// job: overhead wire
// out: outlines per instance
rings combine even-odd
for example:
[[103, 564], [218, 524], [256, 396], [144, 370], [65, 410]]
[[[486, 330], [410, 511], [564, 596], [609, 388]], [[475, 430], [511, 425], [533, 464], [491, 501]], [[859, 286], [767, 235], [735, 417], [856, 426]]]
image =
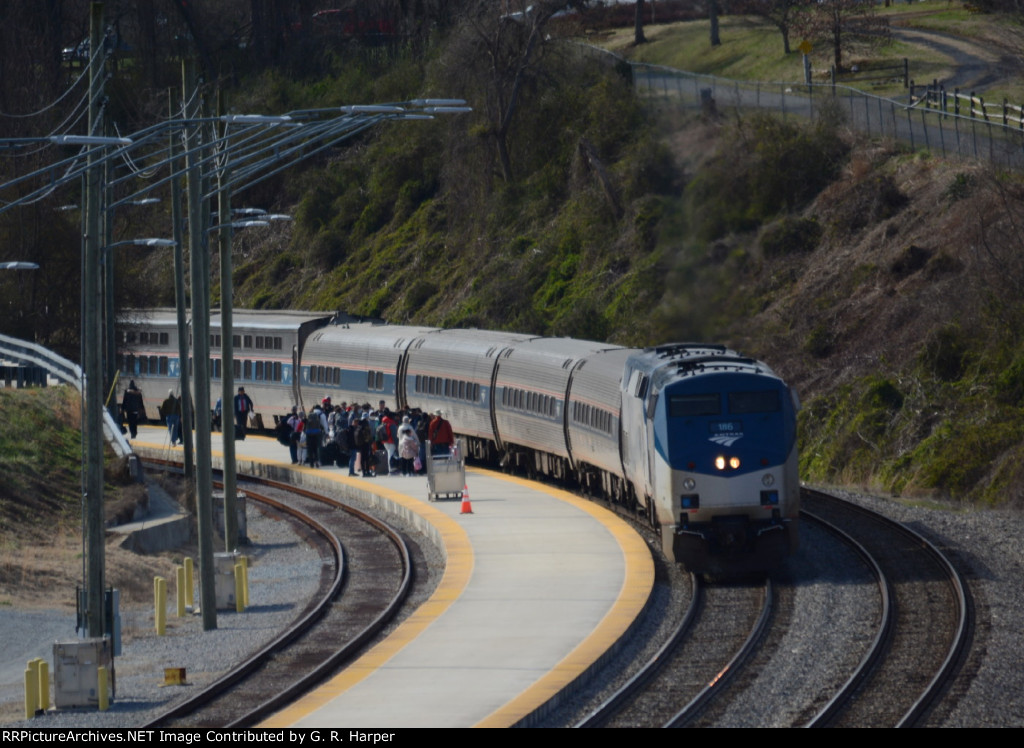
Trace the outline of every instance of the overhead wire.
[[[78, 76], [75, 80], [66, 90], [50, 103], [45, 106], [41, 109], [34, 112], [19, 114], [12, 114], [0, 111], [0, 117], [4, 117], [14, 119], [23, 119], [38, 116], [47, 112], [58, 104], [71, 93], [80, 82], [88, 78], [84, 73], [89, 69], [88, 65], [83, 67], [83, 74]], [[89, 64], [91, 66], [91, 58]]]

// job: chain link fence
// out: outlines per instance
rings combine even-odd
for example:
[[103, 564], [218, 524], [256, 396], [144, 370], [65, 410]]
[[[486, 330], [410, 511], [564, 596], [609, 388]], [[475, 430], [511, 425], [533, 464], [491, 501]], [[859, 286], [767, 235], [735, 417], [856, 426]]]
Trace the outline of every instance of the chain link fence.
[[640, 63], [629, 63], [635, 91], [653, 105], [703, 111], [708, 113], [739, 109], [758, 109], [776, 112], [784, 118], [791, 116], [813, 120], [828, 109], [839, 108], [849, 126], [871, 137], [888, 138], [908, 144], [912, 150], [927, 150], [943, 157], [988, 161], [999, 168], [1024, 169], [1024, 130], [1020, 124], [1007, 124], [946, 111], [934, 105], [928, 96], [909, 104], [869, 94], [840, 84], [794, 84], [737, 81]]

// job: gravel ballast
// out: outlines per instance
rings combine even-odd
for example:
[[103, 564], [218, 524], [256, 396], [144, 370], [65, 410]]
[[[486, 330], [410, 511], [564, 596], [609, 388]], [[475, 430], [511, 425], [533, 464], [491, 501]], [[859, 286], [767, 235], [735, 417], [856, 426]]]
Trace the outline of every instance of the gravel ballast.
[[[136, 727], [151, 718], [183, 693], [192, 693], [271, 639], [304, 607], [320, 571], [320, 556], [303, 546], [287, 523], [270, 520], [253, 511], [248, 522], [255, 562], [250, 572], [252, 607], [242, 614], [221, 612], [216, 631], [203, 633], [200, 616], [172, 619], [167, 637], [156, 637], [152, 624], [152, 610], [123, 611], [125, 627], [133, 632], [117, 662], [118, 697], [108, 712], [72, 711], [4, 725], [8, 727]], [[1024, 650], [1018, 633], [1024, 629], [1024, 593], [1020, 581], [1024, 565], [1024, 515], [1018, 511], [926, 507], [832, 489], [833, 493], [866, 505], [914, 527], [952, 557], [967, 578], [975, 604], [976, 629], [971, 654], [958, 681], [928, 725], [933, 726], [968, 727], [1024, 727]], [[58, 631], [71, 632], [74, 618], [65, 612], [21, 611], [0, 607], [0, 644], [5, 652], [22, 650], [17, 669], [4, 658], [0, 668], [0, 703], [21, 702], [24, 662], [36, 655], [52, 658], [51, 640]], [[800, 611], [800, 624], [788, 633], [784, 650], [806, 656], [797, 631], [836, 625], [836, 621], [813, 621], [814, 609], [824, 615], [838, 614], [831, 605], [811, 605]], [[788, 721], [778, 714], [744, 714], [725, 720], [730, 724], [753, 726], [785, 725]], [[190, 686], [163, 686], [163, 667], [186, 667]], [[780, 664], [771, 676], [779, 682], [800, 682], [800, 675], [791, 664]], [[827, 569], [813, 572], [818, 590], [827, 582]], [[810, 533], [803, 542], [816, 542]]]

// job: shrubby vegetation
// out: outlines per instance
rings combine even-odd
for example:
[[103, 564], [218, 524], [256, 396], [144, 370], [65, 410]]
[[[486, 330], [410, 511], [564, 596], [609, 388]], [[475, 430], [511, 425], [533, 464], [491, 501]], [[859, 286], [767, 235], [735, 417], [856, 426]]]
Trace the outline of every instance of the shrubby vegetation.
[[[859, 144], [827, 107], [812, 125], [751, 113], [723, 118], [655, 114], [640, 107], [621, 68], [542, 33], [547, 27], [498, 23], [493, 3], [418, 3], [435, 21], [397, 44], [312, 43], [301, 60], [263, 40], [280, 64], [243, 64], [247, 52], [233, 50], [231, 106], [237, 111], [279, 111], [430, 96], [465, 97], [474, 113], [428, 122], [389, 123], [352, 140], [314, 163], [285, 173], [234, 199], [293, 214], [292, 229], [239, 237], [235, 286], [240, 306], [348, 311], [418, 324], [472, 326], [587, 338], [634, 345], [689, 339], [722, 341], [768, 361], [801, 393], [802, 476], [808, 480], [855, 482], [905, 495], [933, 494], [991, 502], [1022, 499], [1024, 378], [1024, 260], [1019, 250], [1024, 213], [1024, 181], [903, 152], [892, 144]], [[77, 226], [41, 208], [27, 219], [0, 224], [0, 236], [8, 247], [53, 246], [63, 266], [77, 266]], [[64, 326], [10, 317], [75, 357], [78, 301], [71, 274], [50, 273], [45, 308], [65, 312]], [[132, 282], [122, 289], [122, 304], [171, 302], [164, 255], [119, 259]], [[148, 108], [143, 70], [134, 70], [117, 95], [134, 118]], [[210, 15], [212, 29], [227, 23], [226, 12]]]

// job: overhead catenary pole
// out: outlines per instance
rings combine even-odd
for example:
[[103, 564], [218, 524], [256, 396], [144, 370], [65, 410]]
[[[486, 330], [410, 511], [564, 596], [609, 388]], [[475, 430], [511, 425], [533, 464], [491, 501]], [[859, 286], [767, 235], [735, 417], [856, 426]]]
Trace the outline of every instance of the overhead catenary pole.
[[[205, 201], [201, 200], [202, 178], [198, 164], [200, 156], [195, 140], [205, 138], [201, 126], [190, 131], [192, 141], [186, 151], [192, 314], [192, 352], [196, 422], [195, 433], [196, 459], [196, 503], [199, 546], [201, 609], [204, 630], [217, 629], [212, 514], [212, 463], [209, 409], [210, 404], [209, 355], [209, 310], [208, 263], [205, 248]], [[183, 63], [184, 96], [186, 101], [195, 89], [195, 61], [187, 58]]]
[[[236, 513], [236, 502], [237, 486], [234, 423], [233, 316], [233, 293], [231, 248], [232, 236], [230, 189], [227, 185], [228, 163], [229, 154], [227, 147], [222, 147], [220, 155], [221, 159], [218, 168], [218, 221], [221, 225], [218, 231], [220, 270], [222, 387], [222, 412], [224, 511], [225, 550], [230, 553], [238, 548], [238, 523]], [[217, 106], [217, 116], [222, 117], [225, 113], [223, 89], [218, 91]], [[227, 414], [231, 407], [231, 429], [227, 425]], [[221, 124], [221, 137], [226, 126]]]
[[[181, 423], [184, 457], [184, 468], [186, 483], [194, 485], [195, 478], [193, 432], [192, 428], [193, 414], [188, 361], [189, 353], [188, 327], [186, 316], [186, 293], [184, 267], [184, 229], [182, 209], [182, 189], [179, 175], [181, 168], [176, 139], [181, 138], [181, 132], [171, 129], [168, 152], [171, 171], [176, 175], [171, 181], [172, 236], [175, 242], [174, 262], [175, 303], [178, 340], [179, 366], [179, 390], [181, 401]], [[170, 118], [174, 118], [176, 111], [173, 90], [170, 94]]]
[[[100, 226], [101, 174], [96, 153], [98, 145], [88, 145], [84, 224], [85, 244], [82, 291], [84, 299], [83, 331], [86, 413], [85, 433], [86, 447], [86, 551], [87, 557], [86, 626], [88, 637], [97, 638], [104, 635], [104, 608], [103, 601], [105, 581], [104, 514], [104, 466], [102, 416], [103, 399], [101, 289], [101, 233]], [[95, 135], [100, 119], [100, 105], [103, 83], [103, 58], [98, 52], [103, 42], [103, 7], [101, 3], [93, 3], [90, 9], [89, 120], [89, 136]]]

